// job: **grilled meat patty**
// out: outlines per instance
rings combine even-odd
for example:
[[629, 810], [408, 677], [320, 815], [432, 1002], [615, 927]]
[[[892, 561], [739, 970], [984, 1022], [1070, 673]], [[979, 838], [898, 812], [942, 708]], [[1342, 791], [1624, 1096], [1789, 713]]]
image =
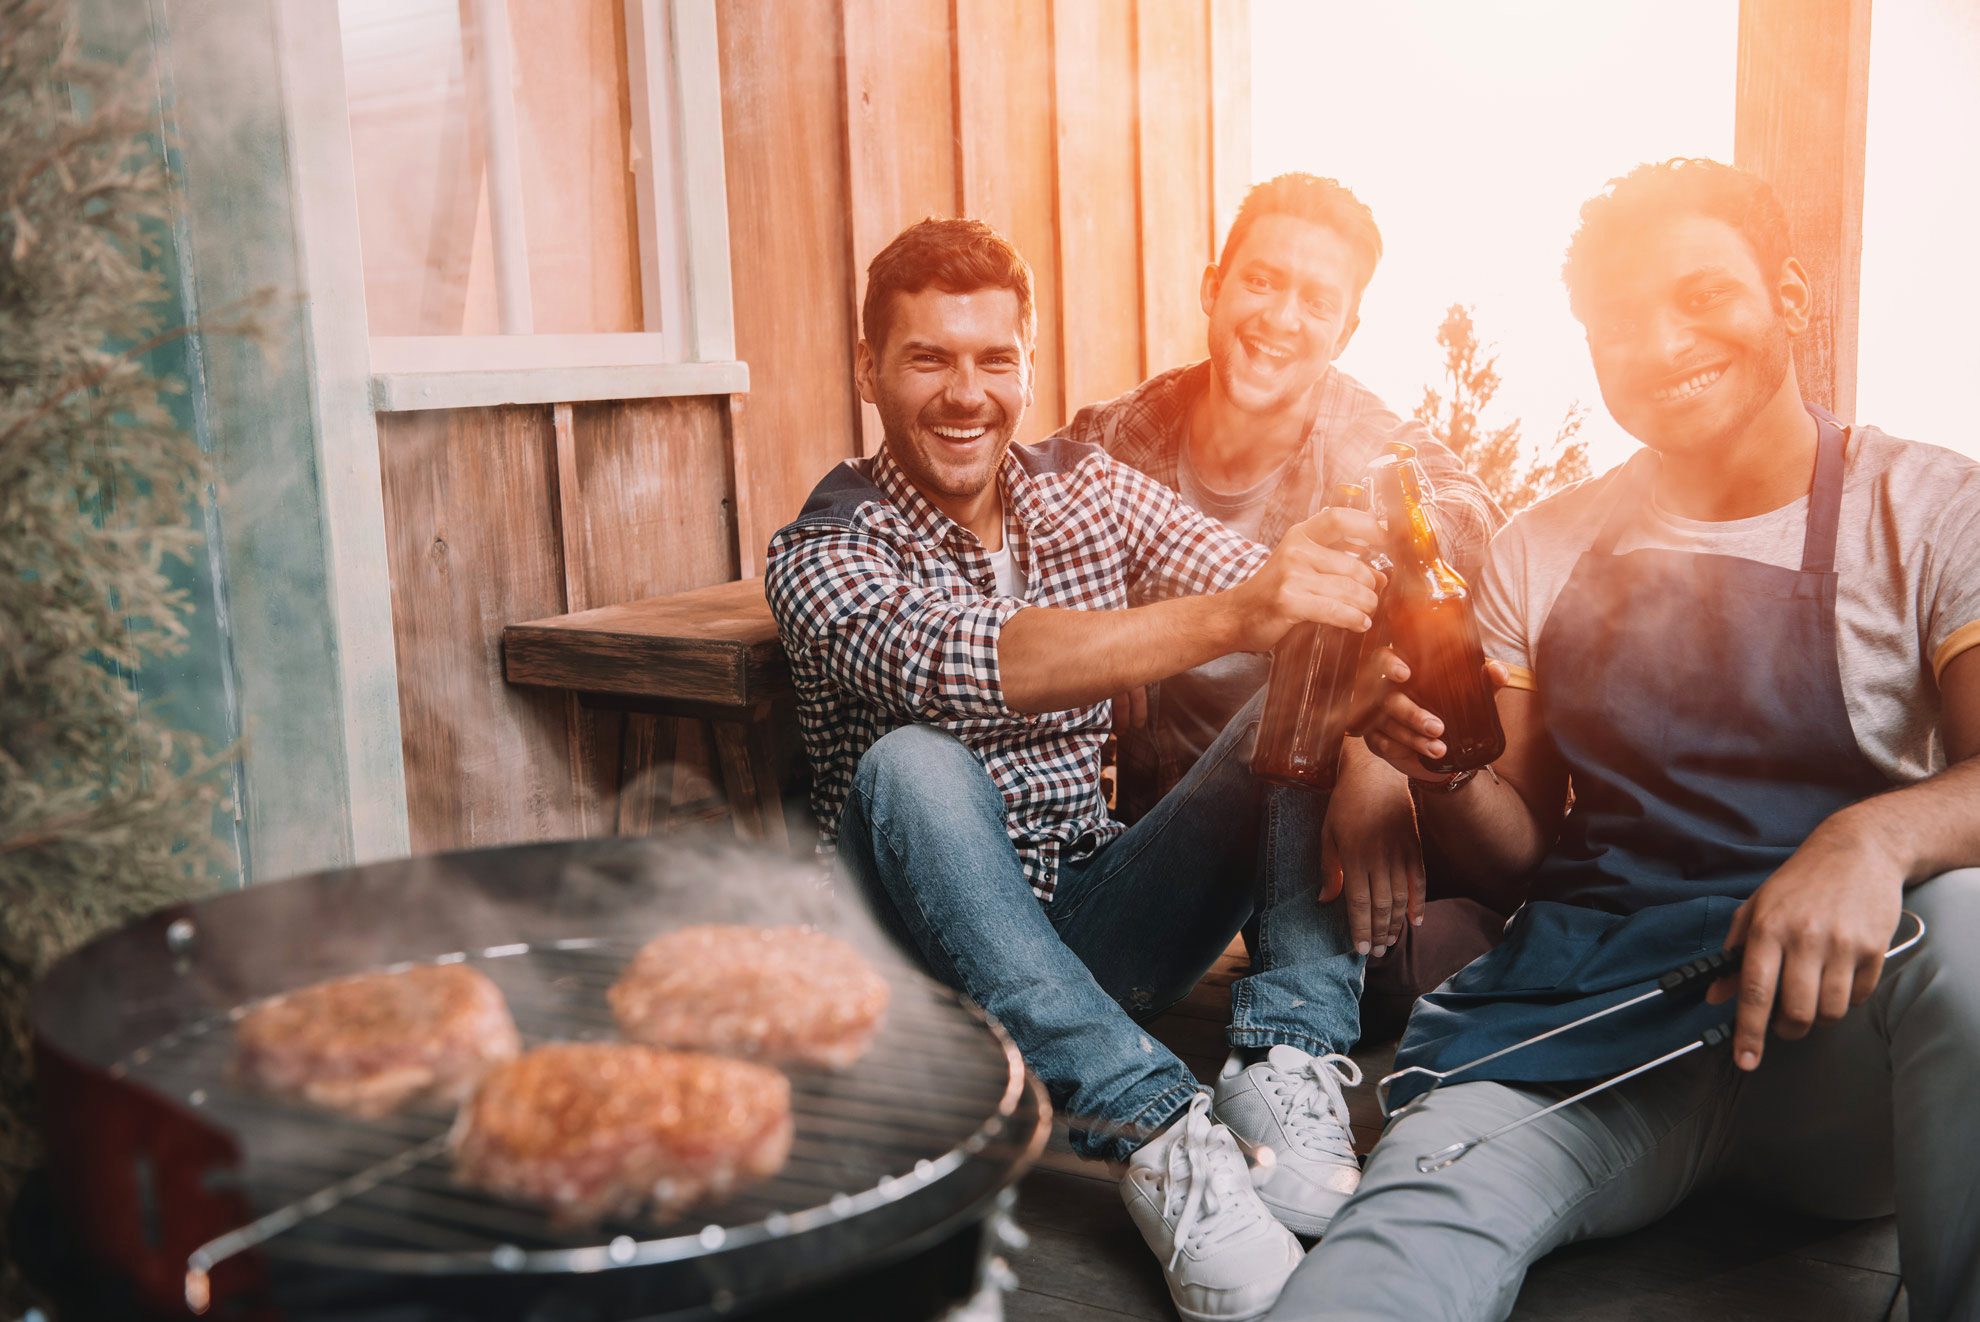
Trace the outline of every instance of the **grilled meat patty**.
[[457, 1174], [463, 1181], [498, 1194], [545, 1206], [558, 1222], [577, 1223], [633, 1214], [648, 1204], [662, 1218], [707, 1197], [720, 1197], [741, 1183], [775, 1174], [788, 1156], [793, 1134], [789, 1082], [774, 1070], [747, 1062], [623, 1043], [561, 1043], [539, 1047], [490, 1072], [458, 1117], [452, 1138]]
[[888, 984], [855, 949], [838, 938], [806, 926], [697, 925], [667, 932], [645, 945], [610, 991], [609, 1000], [619, 1027], [628, 1038], [655, 1045], [838, 1068], [851, 1064], [867, 1050], [890, 997]]
[[246, 1014], [236, 1025], [235, 1071], [242, 1080], [263, 1090], [367, 1118], [379, 1117], [416, 1100], [459, 1102], [493, 1064], [514, 1058], [520, 1049], [519, 1035], [498, 987], [484, 974], [459, 964], [420, 966], [396, 972], [363, 974], [316, 984], [269, 1000]]

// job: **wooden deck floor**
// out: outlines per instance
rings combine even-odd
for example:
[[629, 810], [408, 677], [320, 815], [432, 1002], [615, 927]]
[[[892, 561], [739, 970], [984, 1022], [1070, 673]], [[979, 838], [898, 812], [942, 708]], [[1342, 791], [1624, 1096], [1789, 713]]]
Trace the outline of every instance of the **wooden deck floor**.
[[[1702, 1196], [1665, 1221], [1625, 1238], [1576, 1246], [1549, 1257], [1531, 1272], [1513, 1315], [1517, 1322], [1903, 1322], [1906, 1312], [1898, 1278], [1894, 1227], [1889, 1219], [1854, 1224], [1789, 1217], [1739, 1201]], [[1127, 1217], [1117, 1192], [1118, 1171], [1073, 1157], [1060, 1125], [1042, 1162], [1021, 1184], [1017, 1217], [1031, 1242], [1010, 1258], [1019, 1286], [1006, 1300], [1010, 1322], [1119, 1322], [1122, 1317], [1160, 1322], [1174, 1317], [1158, 1264]], [[1204, 1078], [1211, 1077], [1224, 1058], [1229, 983], [1243, 971], [1241, 948], [1234, 947], [1191, 996], [1150, 1028]], [[1355, 1134], [1364, 1153], [1379, 1134], [1380, 1122], [1370, 1086], [1349, 1094]], [[1393, 1045], [1356, 1055], [1371, 1083], [1390, 1067]]]

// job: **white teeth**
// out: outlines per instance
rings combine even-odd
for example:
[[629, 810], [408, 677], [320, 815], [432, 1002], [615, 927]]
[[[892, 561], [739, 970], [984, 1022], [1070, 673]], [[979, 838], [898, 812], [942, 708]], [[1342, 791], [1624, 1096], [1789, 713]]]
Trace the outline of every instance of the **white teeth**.
[[981, 437], [989, 430], [987, 426], [981, 426], [971, 429], [962, 429], [937, 426], [931, 426], [931, 430], [948, 439], [960, 441], [972, 440]]
[[1278, 349], [1253, 341], [1247, 341], [1247, 346], [1254, 354], [1276, 362], [1288, 361], [1292, 356], [1291, 351]]
[[1659, 402], [1673, 402], [1691, 397], [1712, 385], [1723, 375], [1724, 369], [1720, 368], [1697, 374], [1675, 385], [1661, 388], [1654, 392], [1654, 398]]

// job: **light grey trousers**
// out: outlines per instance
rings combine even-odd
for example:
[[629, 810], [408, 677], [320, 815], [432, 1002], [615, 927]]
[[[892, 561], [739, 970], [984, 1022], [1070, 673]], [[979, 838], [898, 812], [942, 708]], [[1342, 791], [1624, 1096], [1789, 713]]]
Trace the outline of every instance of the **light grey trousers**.
[[1904, 903], [1928, 924], [1923, 944], [1888, 967], [1874, 995], [1844, 1019], [1797, 1042], [1771, 1039], [1758, 1072], [1742, 1076], [1723, 1049], [1698, 1053], [1486, 1143], [1444, 1171], [1418, 1173], [1416, 1158], [1543, 1108], [1574, 1089], [1452, 1082], [1389, 1127], [1370, 1157], [1363, 1183], [1292, 1277], [1269, 1318], [1409, 1322], [1503, 1319], [1510, 1312], [1529, 1265], [1562, 1244], [1635, 1230], [1665, 1215], [1701, 1186], [1721, 1180], [1765, 1200], [1808, 1214], [1851, 1219], [1897, 1213], [1901, 1261], [1913, 1322], [1980, 1322], [1980, 901], [1980, 868], [1943, 874], [1907, 891]]

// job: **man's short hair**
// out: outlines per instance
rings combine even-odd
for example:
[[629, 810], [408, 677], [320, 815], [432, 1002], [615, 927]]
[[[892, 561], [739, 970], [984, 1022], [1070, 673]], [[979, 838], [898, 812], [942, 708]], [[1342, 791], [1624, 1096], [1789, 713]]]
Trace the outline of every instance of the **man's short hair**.
[[861, 315], [862, 335], [876, 352], [884, 345], [891, 326], [895, 294], [916, 294], [931, 286], [956, 295], [983, 289], [1008, 289], [1016, 295], [1026, 348], [1035, 343], [1036, 323], [1032, 269], [1015, 247], [988, 225], [975, 219], [928, 217], [904, 229], [871, 261]]
[[1382, 241], [1371, 210], [1350, 190], [1333, 179], [1300, 172], [1288, 172], [1252, 187], [1247, 193], [1231, 225], [1218, 259], [1219, 272], [1225, 272], [1253, 222], [1266, 215], [1287, 215], [1327, 227], [1345, 239], [1362, 260], [1361, 278], [1356, 293], [1365, 288], [1382, 254]]
[[1747, 171], [1705, 158], [1676, 158], [1639, 165], [1624, 176], [1609, 180], [1603, 191], [1582, 205], [1578, 227], [1569, 244], [1562, 272], [1572, 306], [1578, 309], [1599, 268], [1618, 253], [1627, 253], [1633, 241], [1682, 215], [1701, 215], [1720, 220], [1740, 232], [1765, 276], [1773, 278], [1792, 254], [1789, 226], [1782, 203], [1766, 181]]

